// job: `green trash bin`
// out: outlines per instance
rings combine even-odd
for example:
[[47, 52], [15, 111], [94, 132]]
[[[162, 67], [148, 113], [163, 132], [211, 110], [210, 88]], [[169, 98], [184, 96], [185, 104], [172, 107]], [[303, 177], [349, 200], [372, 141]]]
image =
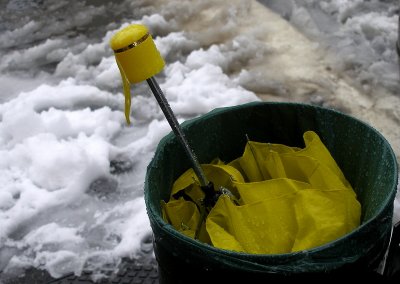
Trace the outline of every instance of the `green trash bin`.
[[333, 110], [304, 104], [256, 102], [233, 107], [216, 109], [207, 114], [186, 122], [182, 125], [187, 138], [201, 163], [208, 163], [218, 156], [224, 161], [231, 161], [241, 155], [246, 143], [246, 133], [253, 141], [277, 143], [293, 146], [304, 147], [302, 137], [304, 131], [311, 130], [316, 132], [329, 150], [356, 192], [362, 207], [361, 226], [352, 232], [332, 242], [309, 250], [292, 253], [267, 255], [249, 254], [219, 249], [192, 239], [178, 232], [163, 220], [160, 203], [161, 199], [168, 202], [173, 182], [191, 165], [183, 149], [172, 133], [162, 139], [147, 170], [145, 185], [145, 198], [147, 210], [154, 236], [154, 249], [159, 268], [160, 283], [206, 283], [221, 278], [232, 283], [243, 281], [257, 281], [287, 279], [293, 277], [297, 280], [319, 277], [338, 277], [352, 273], [371, 271], [379, 264], [388, 246], [392, 226], [393, 204], [395, 196], [398, 176], [396, 158], [389, 144], [379, 132], [361, 121]]

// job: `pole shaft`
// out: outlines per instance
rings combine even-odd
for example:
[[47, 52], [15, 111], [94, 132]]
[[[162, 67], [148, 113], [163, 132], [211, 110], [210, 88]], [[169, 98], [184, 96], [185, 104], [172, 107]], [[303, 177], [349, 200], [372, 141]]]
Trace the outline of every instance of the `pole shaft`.
[[154, 77], [150, 77], [150, 78], [146, 80], [156, 99], [167, 120], [180, 143], [184, 149], [186, 153], [192, 164], [193, 169], [196, 175], [199, 180], [201, 187], [206, 187], [209, 183], [201, 167], [195, 154], [190, 147], [186, 139], [183, 131], [162, 91]]

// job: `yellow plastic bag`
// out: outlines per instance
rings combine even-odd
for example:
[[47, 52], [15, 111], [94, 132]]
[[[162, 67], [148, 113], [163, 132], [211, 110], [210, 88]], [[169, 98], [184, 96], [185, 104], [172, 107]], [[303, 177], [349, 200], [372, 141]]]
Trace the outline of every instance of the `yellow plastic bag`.
[[[205, 228], [202, 229], [202, 239], [218, 248], [260, 254], [286, 253], [309, 249], [337, 239], [359, 226], [361, 207], [353, 190], [334, 160], [315, 132], [309, 131], [304, 134], [305, 148], [301, 149], [278, 144], [248, 142], [242, 156], [226, 165], [218, 161], [211, 165], [203, 165], [206, 175], [217, 186], [227, 187], [239, 201], [239, 206], [227, 196], [222, 195], [207, 216]], [[163, 209], [169, 217], [168, 221], [178, 230], [192, 237], [195, 233], [182, 230], [182, 221], [189, 222], [194, 215], [192, 209], [170, 211], [169, 204], [179, 207], [174, 203], [195, 204], [197, 211], [202, 205], [201, 200], [204, 196], [192, 170], [188, 170], [174, 184], [171, 196], [171, 201], [163, 205]], [[196, 223], [200, 222], [199, 211], [196, 212]], [[192, 214], [185, 216], [178, 214]]]
[[187, 201], [182, 198], [177, 200], [172, 200], [167, 203], [163, 203], [163, 218], [167, 220], [172, 226], [180, 232], [192, 238], [194, 238], [197, 227], [200, 220], [200, 214], [196, 206], [193, 202]]

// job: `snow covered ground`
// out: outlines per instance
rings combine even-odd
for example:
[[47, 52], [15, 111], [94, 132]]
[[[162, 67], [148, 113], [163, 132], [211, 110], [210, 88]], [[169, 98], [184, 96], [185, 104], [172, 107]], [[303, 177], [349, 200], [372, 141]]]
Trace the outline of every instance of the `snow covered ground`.
[[[79, 274], [83, 267], [98, 271], [103, 267], [115, 267], [123, 256], [138, 257], [144, 241], [151, 232], [143, 200], [143, 185], [146, 168], [159, 141], [170, 129], [146, 85], [139, 84], [132, 87], [132, 126], [127, 126], [124, 119], [122, 89], [118, 70], [108, 42], [115, 31], [128, 24], [139, 22], [149, 26], [157, 46], [167, 62], [164, 72], [157, 76], [173, 110], [181, 121], [200, 115], [217, 107], [235, 105], [262, 99], [273, 101], [299, 101], [335, 108], [358, 117], [380, 130], [400, 157], [400, 83], [395, 49], [399, 4], [396, 0], [379, 1], [343, 0], [318, 1], [312, 0], [262, 1], [270, 10], [256, 1], [240, 0], [213, 0], [195, 1], [183, 0], [131, 1], [1, 0], [0, 6], [0, 270], [4, 274], [19, 274], [24, 267], [33, 266], [47, 270], [55, 277], [71, 271]], [[400, 207], [396, 205], [396, 218], [400, 220]]]

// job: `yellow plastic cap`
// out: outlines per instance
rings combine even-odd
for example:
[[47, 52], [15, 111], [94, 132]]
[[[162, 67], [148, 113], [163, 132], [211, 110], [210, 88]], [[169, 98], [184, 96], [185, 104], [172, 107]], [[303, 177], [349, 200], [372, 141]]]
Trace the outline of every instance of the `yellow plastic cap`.
[[133, 24], [117, 32], [112, 38], [110, 42], [110, 46], [114, 50], [115, 56], [121, 72], [123, 72], [130, 84], [137, 83], [145, 80], [153, 76], [161, 71], [165, 65], [164, 61], [156, 47], [152, 38], [146, 26], [137, 24]]
[[115, 34], [110, 41], [110, 47], [113, 49], [118, 67], [120, 71], [123, 85], [125, 100], [125, 115], [127, 123], [130, 124], [130, 109], [131, 103], [130, 84], [143, 81], [153, 76], [161, 71], [165, 65], [165, 62], [157, 49], [151, 36], [146, 26], [137, 24], [134, 24], [122, 29]]

